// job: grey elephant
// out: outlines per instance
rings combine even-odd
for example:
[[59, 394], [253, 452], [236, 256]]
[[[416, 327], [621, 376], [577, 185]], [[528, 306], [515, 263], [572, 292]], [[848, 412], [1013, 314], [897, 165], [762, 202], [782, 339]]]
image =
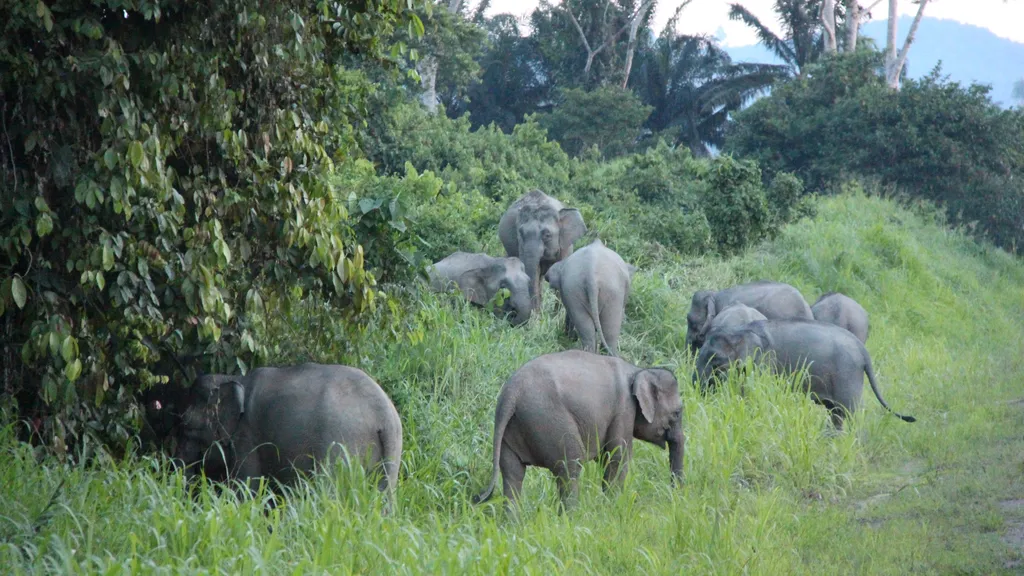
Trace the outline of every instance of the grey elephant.
[[496, 312], [505, 315], [509, 315], [513, 325], [520, 325], [528, 321], [532, 312], [529, 285], [530, 280], [526, 273], [523, 262], [517, 257], [499, 258], [480, 253], [469, 253], [460, 251], [452, 254], [428, 268], [428, 274], [432, 290], [443, 291], [454, 282], [468, 300], [477, 305], [484, 306], [503, 288], [509, 290], [510, 296]]
[[599, 341], [612, 356], [618, 356], [618, 339], [625, 312], [626, 301], [631, 287], [631, 279], [637, 268], [625, 262], [616, 252], [605, 246], [601, 240], [596, 240], [562, 260], [554, 264], [544, 276], [559, 296], [566, 310], [566, 330], [574, 329], [581, 341], [584, 350], [597, 353]]
[[682, 407], [676, 379], [671, 371], [663, 368], [640, 368], [615, 357], [597, 355], [578, 349], [540, 356], [526, 363], [508, 379], [498, 397], [494, 424], [492, 476], [489, 486], [473, 501], [477, 503], [488, 500], [494, 492], [500, 468], [505, 496], [511, 503], [519, 499], [527, 465], [548, 468], [556, 477], [563, 506], [574, 507], [578, 494], [578, 479], [584, 463], [605, 454], [609, 459], [604, 475], [604, 488], [621, 485], [631, 460], [633, 437], [668, 449], [672, 479], [681, 481], [685, 439], [682, 427]]
[[814, 318], [819, 321], [828, 322], [849, 330], [865, 344], [869, 333], [869, 320], [867, 311], [855, 300], [841, 293], [831, 292], [823, 295], [810, 307]]
[[538, 190], [533, 190], [516, 200], [503, 215], [499, 222], [498, 234], [508, 257], [517, 257], [523, 261], [530, 284], [530, 293], [533, 310], [539, 309], [542, 301], [541, 290], [541, 279], [555, 262], [565, 259], [573, 252], [573, 243], [588, 231], [578, 209], [564, 207], [562, 203]]
[[741, 303], [757, 310], [768, 319], [813, 319], [809, 306], [798, 290], [789, 284], [771, 281], [763, 280], [735, 286], [718, 291], [700, 290], [693, 295], [687, 321], [686, 343], [692, 352], [697, 352], [703, 344], [713, 321], [718, 312], [735, 303]]
[[738, 302], [730, 305], [716, 315], [711, 322], [708, 332], [709, 333], [717, 329], [721, 329], [735, 326], [739, 326], [753, 322], [767, 319], [766, 316], [759, 311], [744, 304]]
[[866, 375], [873, 391], [881, 405], [904, 421], [915, 422], [915, 417], [894, 413], [882, 397], [878, 387], [869, 353], [862, 343], [849, 331], [832, 324], [810, 320], [764, 320], [714, 331], [710, 333], [697, 358], [696, 368], [703, 390], [710, 388], [715, 377], [722, 374], [731, 363], [751, 358], [756, 362], [766, 364], [774, 373], [794, 373], [807, 366], [810, 378], [804, 385], [815, 401], [829, 409], [834, 427], [842, 429], [844, 417], [856, 411], [862, 395]]
[[336, 458], [360, 458], [370, 472], [379, 466], [383, 470], [377, 487], [394, 497], [402, 450], [402, 424], [394, 405], [377, 383], [361, 370], [346, 366], [308, 363], [289, 367], [263, 367], [254, 369], [244, 376], [201, 375], [192, 386], [192, 399], [184, 412], [182, 429], [174, 458], [185, 463], [186, 476], [192, 477], [200, 468], [211, 477], [236, 479], [252, 483], [262, 477], [287, 484], [295, 480], [298, 471], [311, 472], [317, 463]]

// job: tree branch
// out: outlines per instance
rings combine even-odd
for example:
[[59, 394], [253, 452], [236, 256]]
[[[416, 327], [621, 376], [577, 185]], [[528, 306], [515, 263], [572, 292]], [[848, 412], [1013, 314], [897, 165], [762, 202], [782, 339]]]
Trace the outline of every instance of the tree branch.
[[897, 7], [897, 0], [890, 0], [889, 12], [888, 37], [886, 56], [886, 80], [890, 88], [899, 90], [899, 78], [905, 64], [909, 50], [923, 15], [924, 10], [929, 0], [920, 0], [919, 8], [902, 47], [897, 55], [896, 48], [896, 19], [898, 14]]
[[835, 15], [835, 5], [834, 0], [822, 0], [819, 16], [823, 26], [825, 46], [824, 50], [826, 54], [833, 54], [837, 52], [836, 26]]

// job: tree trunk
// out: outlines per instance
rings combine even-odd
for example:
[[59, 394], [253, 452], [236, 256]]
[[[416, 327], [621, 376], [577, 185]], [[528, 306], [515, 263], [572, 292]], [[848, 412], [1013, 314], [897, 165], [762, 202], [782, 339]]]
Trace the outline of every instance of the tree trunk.
[[424, 107], [432, 114], [437, 112], [439, 101], [436, 91], [436, 81], [439, 64], [437, 58], [433, 55], [426, 55], [421, 60], [417, 68], [423, 91], [420, 97], [420, 100]]
[[654, 0], [645, 0], [632, 19], [630, 23], [630, 28], [625, 65], [624, 66], [624, 75], [621, 87], [626, 90], [630, 76], [636, 45], [636, 38], [639, 26], [644, 16], [652, 7]]
[[850, 53], [855, 52], [859, 34], [860, 18], [861, 20], [860, 6], [857, 0], [847, 0], [847, 8], [846, 17], [847, 29], [846, 31], [847, 35], [845, 49], [846, 52]]
[[820, 17], [823, 27], [825, 48], [824, 49], [826, 54], [836, 54], [837, 48], [835, 10], [835, 0], [823, 0], [821, 6]]
[[919, 7], [902, 48], [897, 53], [896, 46], [896, 33], [898, 13], [897, 6], [897, 0], [889, 0], [889, 16], [885, 65], [886, 81], [889, 87], [897, 91], [900, 87], [899, 80], [912, 42], [923, 15], [924, 10], [929, 0], [920, 0]]
[[[417, 73], [419, 74], [423, 91], [420, 97], [420, 101], [429, 112], [433, 114], [437, 112], [439, 101], [436, 90], [436, 82], [439, 65], [439, 61], [436, 55], [431, 54], [423, 57], [417, 66]], [[462, 4], [462, 0], [449, 0], [447, 8], [448, 12], [454, 14], [460, 10]]]
[[612, 44], [627, 28], [631, 26], [632, 19], [623, 26], [608, 37], [597, 47], [592, 49], [589, 41], [579, 22], [568, 6], [568, 0], [563, 3], [563, 8], [577, 30], [585, 49], [587, 53], [587, 59], [584, 71], [584, 78], [588, 77], [593, 61], [597, 54]]

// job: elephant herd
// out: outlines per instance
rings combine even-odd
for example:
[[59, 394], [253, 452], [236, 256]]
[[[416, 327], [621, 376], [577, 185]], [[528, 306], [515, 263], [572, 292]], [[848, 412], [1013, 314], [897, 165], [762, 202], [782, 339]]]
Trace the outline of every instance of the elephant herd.
[[[556, 291], [566, 311], [565, 329], [578, 335], [583, 348], [540, 355], [516, 370], [501, 388], [495, 408], [491, 482], [473, 502], [486, 501], [495, 490], [500, 471], [504, 496], [511, 502], [518, 500], [527, 466], [545, 467], [555, 475], [562, 503], [570, 507], [576, 500], [578, 478], [584, 462], [605, 459], [605, 488], [620, 484], [628, 470], [634, 437], [668, 450], [673, 481], [682, 479], [685, 439], [679, 385], [671, 368], [638, 367], [618, 357], [618, 339], [635, 269], [598, 239], [575, 252], [572, 245], [588, 231], [579, 212], [535, 189], [516, 200], [502, 216], [497, 230], [507, 257], [457, 252], [429, 267], [430, 287], [441, 292], [455, 286], [473, 304], [485, 306], [502, 290], [509, 291], [499, 312], [520, 326], [541, 310], [543, 278]], [[325, 459], [359, 457], [364, 464], [381, 471], [379, 489], [394, 495], [402, 449], [402, 423], [392, 401], [374, 380], [356, 367], [304, 364], [298, 366], [254, 369], [245, 376], [204, 375], [193, 386], [193, 399], [186, 409], [174, 459], [185, 463], [187, 476], [201, 469], [209, 476], [253, 482], [264, 476], [286, 484]], [[693, 294], [687, 319], [686, 344], [697, 359], [692, 381], [706, 393], [734, 362], [750, 359], [782, 374], [807, 369], [806, 390], [830, 412], [835, 428], [842, 429], [844, 417], [858, 408], [865, 374], [878, 401], [889, 410], [879, 391], [866, 343], [869, 315], [857, 302], [840, 293], [825, 294], [811, 307], [794, 287], [780, 282], [762, 281]], [[909, 423], [915, 418], [896, 414]]]

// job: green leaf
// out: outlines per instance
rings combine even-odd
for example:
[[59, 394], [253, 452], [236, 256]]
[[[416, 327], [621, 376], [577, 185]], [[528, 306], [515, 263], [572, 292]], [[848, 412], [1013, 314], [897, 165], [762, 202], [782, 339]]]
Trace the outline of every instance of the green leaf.
[[114, 265], [114, 257], [113, 252], [110, 246], [104, 246], [102, 249], [102, 266], [104, 271], [108, 271], [112, 269]]
[[76, 359], [65, 366], [64, 373], [65, 376], [69, 381], [74, 382], [78, 378], [81, 373], [82, 369], [82, 365], [80, 359]]
[[105, 164], [109, 170], [113, 170], [117, 165], [117, 154], [112, 148], [108, 148], [104, 154], [103, 158]]
[[59, 335], [57, 332], [51, 331], [48, 335], [49, 352], [56, 355], [60, 351], [61, 347], [61, 343]]
[[130, 160], [133, 166], [137, 168], [141, 164], [145, 157], [142, 143], [136, 140], [131, 143], [128, 150]]
[[77, 357], [78, 351], [77, 340], [73, 337], [69, 335], [64, 340], [61, 345], [61, 353], [62, 357], [66, 363], [71, 362], [73, 358]]
[[23, 309], [27, 300], [27, 290], [20, 277], [14, 276], [11, 281], [11, 292], [14, 300], [19, 309]]
[[44, 213], [39, 215], [36, 222], [36, 231], [38, 236], [43, 237], [49, 234], [53, 228], [53, 223], [50, 214]]

